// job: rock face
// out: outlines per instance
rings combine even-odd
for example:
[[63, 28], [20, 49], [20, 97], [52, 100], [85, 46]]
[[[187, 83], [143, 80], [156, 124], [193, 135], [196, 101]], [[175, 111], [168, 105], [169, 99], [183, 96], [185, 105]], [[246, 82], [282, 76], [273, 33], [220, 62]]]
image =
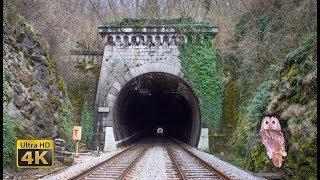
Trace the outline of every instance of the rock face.
[[40, 41], [42, 40], [37, 36], [36, 36], [32, 28], [11, 6], [6, 6], [4, 14], [4, 32], [3, 36], [4, 40], [3, 48], [4, 98], [4, 113], [7, 113], [10, 118], [17, 119], [24, 123], [28, 134], [36, 138], [42, 138], [55, 137], [59, 136], [59, 125], [61, 121], [61, 104], [60, 99], [64, 98], [63, 88], [59, 87], [53, 61], [49, 57], [46, 47]]
[[[254, 11], [244, 14], [235, 27], [235, 36], [239, 38], [233, 42], [234, 53], [225, 50], [222, 59], [228, 63], [231, 76], [230, 81], [236, 85], [238, 91], [228, 91], [229, 95], [224, 97], [224, 101], [228, 116], [223, 116], [226, 120], [235, 119], [237, 123], [228, 143], [230, 147], [229, 156], [232, 161], [253, 172], [276, 172], [286, 179], [315, 179], [317, 175], [317, 164], [316, 160], [317, 154], [316, 144], [317, 138], [317, 112], [316, 107], [317, 97], [316, 93], [317, 79], [317, 73], [316, 14], [315, 1], [302, 0], [298, 2], [290, 1], [272, 4], [269, 9], [258, 12]], [[259, 139], [258, 134], [261, 124], [261, 120], [265, 114], [279, 115], [281, 128], [285, 137], [285, 144], [288, 154], [284, 159], [284, 164], [278, 169], [273, 166], [266, 153]], [[229, 107], [236, 105], [232, 114]]]

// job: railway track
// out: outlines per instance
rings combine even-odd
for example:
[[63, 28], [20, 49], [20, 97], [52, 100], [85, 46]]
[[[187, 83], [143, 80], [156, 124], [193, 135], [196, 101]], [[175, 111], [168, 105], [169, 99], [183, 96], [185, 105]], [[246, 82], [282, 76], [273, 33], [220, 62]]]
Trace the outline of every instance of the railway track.
[[160, 146], [165, 153], [166, 178], [171, 180], [176, 179], [183, 179], [181, 180], [190, 179], [235, 179], [228, 176], [216, 169], [205, 161], [200, 158], [184, 147], [179, 144], [178, 142], [170, 141], [163, 139], [155, 139], [151, 140], [147, 140], [138, 143], [117, 154], [109, 159], [69, 179], [133, 179], [135, 173], [137, 165], [142, 163], [138, 163], [143, 157], [146, 153], [147, 150], [152, 148], [156, 146]]
[[83, 179], [90, 180], [90, 179], [94, 180], [99, 179], [125, 179], [126, 175], [129, 173], [132, 168], [139, 160], [143, 155], [148, 148], [149, 147], [149, 143], [141, 142], [134, 145], [119, 153], [107, 160], [94, 166], [71, 178], [70, 179], [70, 180]]
[[185, 180], [186, 179], [224, 179], [224, 180], [228, 179], [232, 179], [232, 178], [226, 175], [206, 162], [190, 151], [179, 144], [174, 142], [168, 142], [164, 144], [164, 145], [168, 153], [177, 175], [177, 177], [174, 177], [170, 176], [167, 178], [172, 179], [176, 179], [176, 178]]

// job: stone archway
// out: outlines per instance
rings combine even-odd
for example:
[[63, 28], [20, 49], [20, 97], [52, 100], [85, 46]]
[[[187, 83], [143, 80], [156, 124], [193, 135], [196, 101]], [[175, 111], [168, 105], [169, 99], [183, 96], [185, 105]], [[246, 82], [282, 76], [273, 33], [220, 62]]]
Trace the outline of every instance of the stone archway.
[[[147, 134], [148, 134], [153, 127], [149, 125], [149, 127], [140, 124], [145, 124], [148, 121], [141, 121], [139, 126], [132, 127], [132, 124], [139, 124], [137, 118], [132, 118], [132, 111], [128, 110], [128, 108], [122, 108], [123, 104], [127, 105], [131, 103], [131, 107], [143, 99], [137, 101], [137, 94], [132, 93], [128, 96], [128, 90], [132, 85], [135, 79], [142, 77], [148, 78], [150, 82], [150, 76], [156, 76], [155, 81], [153, 78], [154, 84], [152, 86], [157, 89], [162, 89], [163, 91], [170, 86], [176, 88], [178, 91], [175, 96], [170, 95], [166, 95], [162, 92], [158, 92], [157, 95], [152, 97], [159, 101], [153, 104], [161, 103], [162, 99], [167, 98], [165, 102], [168, 106], [172, 105], [170, 109], [179, 109], [180, 113], [166, 112], [171, 113], [172, 118], [166, 116], [165, 119], [171, 119], [170, 121], [157, 122], [162, 125], [165, 124], [170, 132], [170, 128], [181, 129], [181, 130], [170, 134], [193, 146], [197, 146], [199, 139], [201, 127], [201, 117], [199, 103], [198, 99], [191, 87], [185, 80], [184, 74], [179, 67], [171, 65], [159, 63], [153, 63], [151, 64], [147, 64], [129, 69], [122, 77], [114, 81], [106, 97], [106, 101], [109, 108], [109, 112], [107, 116], [107, 121], [112, 122], [113, 128], [111, 133], [111, 128], [109, 128], [109, 132], [106, 132], [105, 144], [112, 144], [112, 141], [120, 141], [142, 131]], [[130, 117], [124, 118], [119, 114], [127, 114], [123, 112], [131, 113]], [[124, 119], [129, 119], [131, 118], [134, 123], [127, 122], [123, 123]], [[144, 97], [144, 101], [152, 104], [150, 99]], [[175, 104], [169, 103], [172, 101], [177, 103]], [[157, 110], [160, 106], [155, 105]], [[155, 122], [150, 124], [155, 126]], [[110, 137], [112, 133], [114, 138]], [[127, 103], [123, 103], [124, 102], [130, 101]]]

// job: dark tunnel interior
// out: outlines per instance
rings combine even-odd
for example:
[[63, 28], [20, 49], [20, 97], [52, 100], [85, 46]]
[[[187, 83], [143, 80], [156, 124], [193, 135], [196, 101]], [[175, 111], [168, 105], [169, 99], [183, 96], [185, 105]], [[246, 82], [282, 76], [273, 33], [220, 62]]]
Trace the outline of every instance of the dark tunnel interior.
[[200, 116], [198, 100], [189, 85], [177, 76], [165, 73], [147, 73], [137, 77], [128, 82], [121, 90], [115, 105], [114, 114], [114, 123], [116, 140], [121, 140], [141, 132], [143, 137], [152, 136], [157, 135], [157, 130], [160, 126], [163, 130], [163, 136], [168, 136], [176, 138], [193, 146], [196, 146], [199, 140], [200, 130]]

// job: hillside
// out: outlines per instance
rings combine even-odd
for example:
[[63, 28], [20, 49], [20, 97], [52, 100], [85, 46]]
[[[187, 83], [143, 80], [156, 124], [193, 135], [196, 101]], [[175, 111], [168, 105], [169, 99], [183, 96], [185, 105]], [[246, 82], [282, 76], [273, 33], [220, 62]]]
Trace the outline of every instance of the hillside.
[[[317, 170], [316, 154], [317, 128], [317, 104], [316, 86], [317, 74], [317, 66], [316, 1], [274, 1], [272, 5], [268, 8], [253, 10], [243, 15], [234, 28], [234, 38], [229, 49], [221, 49], [223, 65], [227, 68], [225, 75], [228, 79], [224, 96], [222, 121], [228, 129], [224, 141], [226, 145], [214, 150], [217, 154], [242, 167], [254, 172], [275, 172], [280, 173], [287, 178], [315, 178]], [[281, 124], [285, 137], [288, 156], [284, 158], [284, 166], [280, 169], [275, 169], [268, 158], [264, 147], [259, 140], [260, 119], [267, 114], [274, 114], [280, 116]], [[229, 150], [221, 153], [224, 148]]]
[[13, 167], [15, 146], [16, 139], [21, 138], [46, 138], [50, 137], [55, 138], [59, 137], [67, 140], [67, 147], [71, 150], [73, 143], [70, 136], [72, 131], [73, 123], [73, 116], [72, 107], [67, 95], [63, 78], [56, 74], [55, 63], [48, 54], [48, 50], [42, 39], [36, 32], [15, 9], [12, 5], [7, 5], [4, 10], [4, 32], [3, 36], [4, 40], [3, 49], [3, 71], [4, 99], [3, 103], [4, 113], [3, 130], [4, 159], [3, 164], [5, 168]]

